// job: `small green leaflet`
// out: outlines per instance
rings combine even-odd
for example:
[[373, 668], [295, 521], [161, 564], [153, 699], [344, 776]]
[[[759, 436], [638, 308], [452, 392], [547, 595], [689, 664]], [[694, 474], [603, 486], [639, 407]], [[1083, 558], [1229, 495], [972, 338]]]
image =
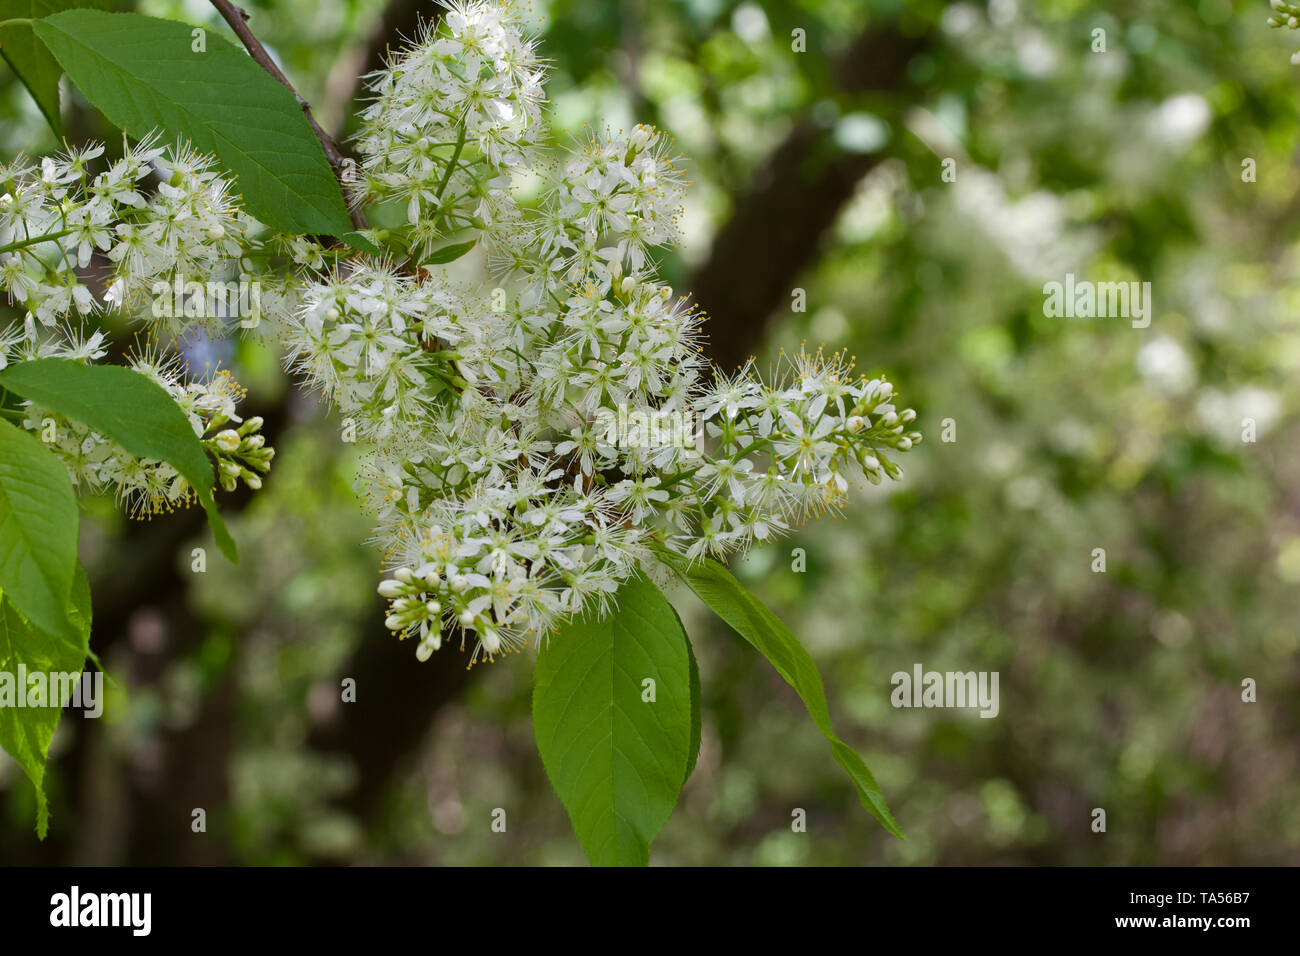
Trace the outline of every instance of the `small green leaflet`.
[[85, 97], [113, 123], [137, 139], [158, 128], [189, 140], [196, 149], [215, 155], [237, 177], [246, 212], [273, 228], [286, 233], [340, 235], [353, 231], [343, 196], [318, 140], [292, 94], [233, 44], [209, 29], [201, 51], [188, 24], [129, 13], [108, 13], [77, 8], [33, 21], [34, 31]]
[[862, 804], [892, 834], [902, 839], [904, 835], [889, 810], [878, 785], [863, 759], [833, 733], [823, 683], [812, 659], [784, 623], [737, 581], [723, 565], [711, 558], [694, 564], [673, 552], [660, 548], [657, 553], [661, 561], [677, 572], [705, 603], [764, 656], [799, 695], [817, 727], [830, 743], [833, 755], [856, 786]]
[[[650, 843], [670, 816], [693, 760], [694, 716], [691, 694], [691, 650], [674, 610], [654, 585], [641, 577], [624, 582], [616, 597], [617, 610], [609, 617], [571, 622], [552, 637], [537, 659], [533, 705], [534, 729], [540, 756], [589, 860], [595, 865], [647, 865]], [[646, 679], [654, 681], [654, 702], [644, 700]]]
[[213, 495], [215, 483], [213, 466], [187, 417], [162, 387], [141, 373], [119, 366], [93, 366], [66, 359], [47, 358], [19, 363], [0, 373], [0, 385], [41, 407], [80, 421], [138, 457], [167, 462], [189, 482], [205, 511], [216, 542], [228, 559], [237, 563], [236, 547], [218, 512]]
[[[77, 565], [71, 596], [70, 616], [75, 626], [75, 637], [51, 635], [36, 628], [17, 611], [9, 593], [0, 595], [0, 674], [17, 676], [22, 666], [27, 674], [81, 673], [87, 656], [91, 617], [90, 587], [84, 570]], [[47, 753], [61, 714], [61, 708], [54, 706], [26, 707], [0, 706], [0, 745], [23, 769], [35, 788], [37, 804], [37, 834], [43, 840], [48, 830], [48, 808], [44, 787], [44, 775]], [[15, 685], [9, 691], [18, 692]]]
[[450, 263], [464, 256], [474, 247], [476, 240], [451, 244], [434, 251], [422, 265], [434, 265]]
[[67, 610], [76, 565], [79, 513], [67, 469], [35, 436], [0, 418], [0, 589], [8, 593], [10, 601], [43, 630], [56, 634], [70, 634], [74, 629]]

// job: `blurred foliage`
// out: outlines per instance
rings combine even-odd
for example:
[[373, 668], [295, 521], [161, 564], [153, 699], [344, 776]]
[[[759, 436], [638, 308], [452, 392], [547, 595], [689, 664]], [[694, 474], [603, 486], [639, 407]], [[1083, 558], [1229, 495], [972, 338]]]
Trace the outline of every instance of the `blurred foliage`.
[[[864, 812], [793, 695], [763, 661], [679, 591], [704, 678], [704, 750], [652, 859], [659, 864], [1272, 864], [1300, 862], [1300, 638], [1295, 601], [1300, 578], [1300, 339], [1297, 234], [1300, 229], [1300, 73], [1288, 63], [1290, 37], [1267, 29], [1264, 0], [1056, 0], [910, 5], [900, 24], [937, 18], [940, 40], [909, 67], [921, 91], [902, 123], [885, 121], [879, 101], [836, 94], [829, 63], [861, 29], [894, 20], [903, 4], [856, 0], [534, 1], [561, 127], [655, 121], [690, 156], [694, 186], [685, 246], [668, 260], [675, 285], [684, 289], [733, 201], [801, 114], [834, 128], [841, 149], [884, 153], [842, 216], [815, 269], [801, 279], [809, 309], [781, 315], [758, 359], [763, 367], [804, 340], [858, 355], [863, 372], [887, 371], [927, 435], [897, 486], [858, 488], [844, 520], [825, 520], [753, 555], [736, 569], [801, 635], [824, 673], [840, 733], [868, 759], [909, 839], [892, 840]], [[338, 423], [307, 399], [297, 402], [270, 481], [231, 524], [244, 557], [238, 569], [213, 560], [191, 591], [205, 637], [148, 692], [131, 689], [136, 639], [105, 661], [120, 683], [106, 715], [113, 759], [130, 769], [145, 761], [159, 727], [181, 726], [220, 676], [234, 674], [239, 694], [230, 798], [212, 832], [245, 863], [304, 863], [324, 855], [369, 862], [569, 864], [583, 859], [536, 755], [529, 722], [530, 662], [516, 658], [475, 670], [468, 693], [442, 711], [372, 832], [330, 803], [354, 769], [304, 746], [311, 725], [337, 707], [336, 669], [360, 640], [374, 640], [376, 558], [349, 487], [358, 451], [338, 441]], [[257, 30], [321, 114], [342, 121], [353, 90], [338, 64], [355, 61], [383, 4], [369, 0], [270, 0], [249, 6]], [[890, 707], [891, 673], [925, 669], [1000, 672], [1000, 715]], [[1152, 283], [1153, 322], [1044, 317], [1042, 284], [1065, 276]], [[0, 92], [0, 132], [8, 151], [50, 149], [49, 134], [23, 90], [6, 78]], [[242, 344], [229, 361], [257, 403], [284, 392], [273, 356]], [[0, 767], [4, 827], [26, 828], [30, 795], [7, 763]], [[93, 502], [97, 530], [83, 547], [110, 563], [123, 521]], [[206, 3], [143, 0], [141, 11], [219, 25]], [[53, 760], [54, 828], [76, 826], [73, 808], [58, 809], [60, 760]], [[1241, 702], [1241, 681], [1257, 680], [1259, 703]], [[1091, 832], [1092, 808], [1107, 810], [1107, 833]], [[507, 834], [489, 828], [495, 807], [508, 810]], [[808, 833], [791, 832], [793, 809], [807, 810]], [[791, 52], [792, 29], [807, 31], [807, 53]], [[1245, 417], [1258, 422], [1258, 442], [1241, 441]], [[1106, 573], [1091, 571], [1094, 548], [1106, 549]], [[464, 666], [445, 651], [423, 667]], [[792, 548], [806, 550], [807, 571], [792, 570]], [[940, 179], [946, 157], [956, 159], [956, 182]], [[1254, 160], [1257, 182], [1243, 182], [1242, 160]], [[944, 419], [954, 420], [956, 441], [941, 441]]]

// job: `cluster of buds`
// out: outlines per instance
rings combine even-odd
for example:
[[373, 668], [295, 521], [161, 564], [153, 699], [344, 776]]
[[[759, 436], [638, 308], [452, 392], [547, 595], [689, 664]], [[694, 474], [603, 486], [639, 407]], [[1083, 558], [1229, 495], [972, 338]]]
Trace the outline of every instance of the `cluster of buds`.
[[[233, 492], [241, 479], [252, 490], [260, 490], [262, 482], [261, 475], [268, 473], [274, 454], [274, 449], [266, 445], [264, 436], [259, 433], [264, 420], [259, 416], [248, 419], [237, 428], [224, 428], [202, 442], [217, 461], [219, 479], [222, 489]], [[225, 421], [216, 423], [212, 427], [220, 428]]]
[[[380, 595], [392, 601], [385, 625], [391, 630], [400, 632], [412, 628], [417, 628], [420, 640], [417, 649], [417, 658], [423, 663], [441, 646], [442, 634], [440, 626], [442, 604], [429, 596], [429, 592], [438, 592], [443, 582], [437, 570], [431, 568], [418, 577], [410, 568], [402, 567], [393, 571], [393, 577], [382, 582], [378, 589]], [[456, 581], [462, 591], [468, 581]], [[472, 618], [466, 623], [473, 624]]]

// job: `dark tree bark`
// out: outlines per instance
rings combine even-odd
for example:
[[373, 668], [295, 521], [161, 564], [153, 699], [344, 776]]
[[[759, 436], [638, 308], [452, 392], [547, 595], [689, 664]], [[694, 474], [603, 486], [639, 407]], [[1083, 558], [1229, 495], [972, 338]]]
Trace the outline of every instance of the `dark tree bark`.
[[[819, 256], [822, 242], [864, 177], [885, 157], [885, 153], [846, 153], [835, 145], [831, 132], [807, 116], [800, 119], [748, 187], [732, 200], [733, 215], [715, 236], [707, 259], [691, 279], [690, 288], [698, 305], [709, 315], [704, 328], [709, 338], [708, 355], [724, 371], [732, 371], [763, 338], [772, 316], [788, 303], [799, 277]], [[891, 27], [870, 30], [853, 45], [837, 66], [836, 73], [844, 93], [899, 93], [913, 90], [907, 80], [907, 63], [928, 45], [925, 38], [906, 37]], [[892, 111], [899, 115], [915, 100], [906, 95], [891, 100]]]

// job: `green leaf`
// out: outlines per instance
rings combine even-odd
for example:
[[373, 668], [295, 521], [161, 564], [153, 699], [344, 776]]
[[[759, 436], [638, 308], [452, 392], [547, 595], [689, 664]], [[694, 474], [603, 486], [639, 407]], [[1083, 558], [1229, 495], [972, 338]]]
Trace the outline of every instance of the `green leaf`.
[[856, 786], [862, 804], [891, 833], [901, 839], [904, 835], [889, 810], [878, 785], [862, 758], [833, 732], [823, 683], [812, 659], [784, 623], [737, 581], [723, 565], [712, 559], [693, 564], [683, 557], [665, 549], [658, 549], [660, 559], [679, 574], [702, 600], [736, 631], [765, 656], [778, 672], [798, 693], [813, 721], [830, 743], [833, 755]]
[[35, 32], [86, 98], [116, 125], [138, 139], [157, 127], [189, 140], [195, 148], [215, 155], [237, 178], [247, 213], [282, 232], [340, 235], [353, 230], [341, 192], [317, 138], [293, 95], [232, 43], [208, 29], [204, 51], [197, 53], [191, 25], [134, 14], [71, 9], [33, 22]]
[[76, 500], [67, 471], [59, 459], [34, 436], [0, 418], [0, 589], [8, 593], [10, 600], [43, 630], [66, 635], [71, 628], [67, 609], [75, 570], [79, 519]]
[[237, 563], [237, 550], [218, 512], [213, 495], [215, 483], [213, 467], [186, 414], [160, 385], [141, 373], [123, 367], [86, 365], [67, 359], [48, 358], [19, 363], [0, 373], [0, 385], [40, 406], [79, 421], [122, 446], [130, 455], [169, 463], [188, 481], [205, 511], [216, 542], [228, 559]]
[[[77, 564], [72, 588], [70, 616], [74, 625], [74, 636], [49, 634], [38, 629], [19, 613], [9, 593], [0, 594], [0, 675], [13, 675], [10, 690], [18, 694], [17, 683], [20, 665], [26, 673], [81, 673], [87, 656], [91, 617], [90, 589], [85, 571]], [[40, 839], [44, 840], [48, 827], [48, 807], [43, 784], [48, 749], [61, 715], [60, 706], [17, 707], [7, 704], [0, 707], [0, 745], [23, 769], [35, 788], [37, 804], [37, 832]]]
[[429, 265], [446, 264], [461, 258], [473, 248], [477, 240], [473, 240], [466, 242], [451, 244], [434, 251], [431, 255], [422, 265]]
[[[672, 607], [652, 583], [636, 577], [624, 583], [617, 595], [617, 611], [607, 618], [571, 622], [555, 635], [538, 656], [533, 703], [534, 730], [540, 754], [553, 786], [563, 802], [588, 859], [595, 865], [647, 865], [650, 844], [670, 815], [684, 782], [692, 739], [691, 669], [689, 644]], [[655, 681], [655, 701], [644, 702], [642, 682], [649, 677]]]
[[[16, 22], [0, 27], [0, 53], [16, 75], [24, 84], [55, 133], [61, 134], [59, 83], [63, 70], [53, 56], [35, 34], [30, 23]], [[0, 22], [13, 20], [34, 19], [76, 7], [107, 8], [115, 4], [116, 0], [0, 0]]]

